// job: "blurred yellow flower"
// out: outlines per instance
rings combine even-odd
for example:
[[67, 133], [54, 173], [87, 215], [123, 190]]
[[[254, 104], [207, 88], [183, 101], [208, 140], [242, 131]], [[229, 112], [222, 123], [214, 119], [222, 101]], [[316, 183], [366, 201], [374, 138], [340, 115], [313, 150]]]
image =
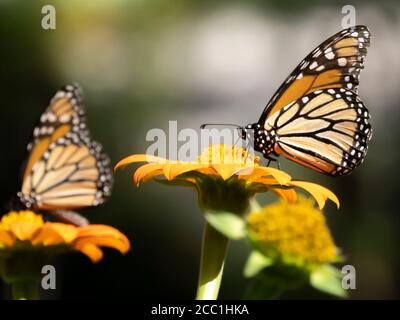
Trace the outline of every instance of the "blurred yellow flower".
[[[327, 199], [333, 200], [339, 208], [339, 200], [331, 191], [317, 184], [305, 181], [293, 180], [289, 174], [277, 169], [260, 165], [260, 158], [249, 153], [245, 149], [230, 145], [218, 144], [205, 149], [195, 162], [174, 161], [144, 154], [131, 155], [118, 162], [115, 170], [137, 162], [148, 162], [137, 169], [133, 176], [134, 183], [137, 187], [140, 182], [145, 182], [159, 176], [164, 176], [167, 182], [178, 185], [190, 186], [196, 189], [199, 194], [200, 205], [204, 208], [227, 209], [215, 203], [209, 205], [209, 200], [220, 196], [225, 205], [230, 201], [237, 204], [240, 199], [244, 200], [260, 192], [271, 191], [287, 201], [294, 202], [298, 198], [294, 188], [299, 187], [309, 192], [316, 200], [322, 209]], [[248, 201], [242, 201], [240, 208], [230, 208], [232, 212], [241, 211], [248, 205]]]
[[12, 251], [35, 249], [45, 252], [51, 252], [57, 249], [57, 251], [78, 250], [90, 258], [94, 262], [101, 261], [103, 254], [100, 247], [104, 246], [113, 248], [124, 254], [130, 249], [130, 243], [126, 236], [113, 227], [102, 225], [90, 225], [78, 227], [68, 224], [49, 222], [44, 222], [42, 216], [30, 211], [21, 211], [17, 212], [13, 211], [2, 217], [0, 221], [0, 257], [12, 255]]
[[335, 245], [325, 221], [325, 219], [321, 211], [314, 207], [313, 201], [299, 196], [297, 203], [289, 204], [281, 201], [264, 207], [250, 214], [247, 219], [250, 237], [257, 249], [269, 257], [293, 262], [297, 264], [321, 264], [335, 262], [338, 258], [338, 250]]

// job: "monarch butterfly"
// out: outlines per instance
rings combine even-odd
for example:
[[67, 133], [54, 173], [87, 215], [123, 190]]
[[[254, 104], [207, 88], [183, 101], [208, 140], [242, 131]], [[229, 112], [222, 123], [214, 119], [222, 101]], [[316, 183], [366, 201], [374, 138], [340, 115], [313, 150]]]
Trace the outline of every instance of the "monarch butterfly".
[[286, 158], [319, 172], [334, 176], [348, 174], [363, 162], [368, 148], [368, 143], [372, 135], [369, 112], [357, 94], [360, 74], [370, 41], [370, 33], [367, 27], [360, 25], [340, 31], [328, 39], [316, 48], [296, 67], [267, 104], [258, 122], [241, 129], [242, 139], [251, 139], [254, 143], [254, 149], [262, 153], [264, 157], [270, 161], [283, 154]]
[[39, 125], [34, 128], [32, 141], [28, 146], [28, 155], [26, 164], [23, 169], [22, 185], [18, 196], [23, 205], [27, 208], [32, 208], [38, 210], [46, 210], [56, 215], [59, 219], [76, 224], [87, 224], [86, 219], [68, 210], [99, 205], [111, 194], [112, 180], [108, 156], [104, 153], [100, 144], [92, 140], [86, 126], [82, 94], [79, 85], [67, 85], [59, 89], [40, 118]]

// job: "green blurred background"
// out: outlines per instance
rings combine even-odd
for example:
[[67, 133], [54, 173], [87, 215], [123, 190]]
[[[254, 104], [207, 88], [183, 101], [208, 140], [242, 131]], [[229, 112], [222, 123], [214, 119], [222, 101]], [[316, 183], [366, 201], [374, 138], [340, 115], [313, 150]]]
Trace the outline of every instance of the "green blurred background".
[[[1, 114], [0, 201], [4, 205], [19, 189], [19, 171], [33, 127], [55, 91], [64, 84], [78, 81], [85, 92], [88, 123], [93, 136], [104, 145], [114, 164], [128, 154], [145, 152], [149, 144], [145, 139], [148, 130], [154, 128], [168, 129], [168, 120], [178, 120], [178, 128], [197, 128], [205, 122], [222, 122], [244, 124], [255, 122], [267, 101], [287, 75], [315, 46], [341, 29], [342, 5], [351, 4], [356, 8], [357, 24], [367, 24], [372, 33], [372, 43], [361, 78], [360, 95], [372, 114], [374, 132], [366, 162], [349, 177], [329, 178], [283, 160], [283, 169], [296, 178], [314, 181], [330, 187], [341, 199], [341, 208], [338, 212], [331, 203], [326, 207], [326, 216], [337, 244], [357, 271], [357, 289], [350, 292], [352, 298], [400, 298], [399, 220], [397, 187], [400, 133], [399, 119], [400, 85], [400, 5], [398, 1], [321, 1], [255, 0], [183, 1], [149, 0], [47, 1], [0, 1], [0, 52]], [[81, 254], [71, 254], [57, 259], [57, 290], [43, 292], [44, 298], [106, 298], [110, 299], [193, 298], [196, 290], [203, 219], [197, 205], [196, 195], [190, 190], [166, 187], [151, 182], [137, 189], [132, 186], [131, 169], [116, 173], [112, 198], [103, 207], [82, 212], [93, 222], [113, 225], [129, 236], [133, 248], [125, 257], [107, 249], [104, 260], [94, 266]], [[221, 291], [221, 298], [241, 298], [246, 282], [242, 275], [243, 265], [248, 254], [247, 245], [233, 242], [230, 249]], [[42, 30], [41, 25], [41, 7], [46, 4], [53, 4], [57, 11], [57, 30]], [[329, 298], [323, 294], [308, 288], [286, 294], [284, 298]], [[265, 202], [274, 198], [262, 195], [258, 199]], [[2, 288], [3, 296], [8, 297], [8, 289]]]

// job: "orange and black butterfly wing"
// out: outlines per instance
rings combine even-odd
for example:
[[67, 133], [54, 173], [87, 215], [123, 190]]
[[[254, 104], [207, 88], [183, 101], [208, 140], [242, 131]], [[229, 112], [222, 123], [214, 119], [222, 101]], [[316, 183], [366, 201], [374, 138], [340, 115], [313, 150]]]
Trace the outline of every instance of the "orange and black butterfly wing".
[[315, 91], [306, 95], [300, 99], [296, 100], [284, 107], [267, 119], [265, 125], [267, 130], [274, 128], [276, 135], [276, 141], [274, 145], [274, 152], [278, 155], [282, 154], [287, 158], [319, 172], [334, 176], [347, 174], [363, 162], [372, 133], [369, 113], [367, 109], [358, 97], [353, 91], [340, 88], [329, 88]]
[[300, 99], [301, 97], [318, 90], [333, 88], [343, 88], [357, 93], [360, 72], [363, 68], [364, 59], [367, 53], [367, 49], [370, 44], [370, 32], [366, 26], [356, 26], [339, 32], [324, 42], [312, 51], [295, 69], [288, 77], [268, 103], [259, 121], [262, 126], [268, 117], [293, 101]]
[[108, 157], [103, 151], [101, 145], [91, 139], [88, 129], [86, 128], [82, 94], [80, 88], [75, 85], [67, 85], [58, 91], [41, 117], [39, 125], [34, 129], [33, 140], [28, 146], [29, 155], [24, 171], [21, 190], [19, 196], [22, 202], [28, 207], [46, 210], [59, 210], [95, 206], [102, 203], [111, 194], [112, 180]]

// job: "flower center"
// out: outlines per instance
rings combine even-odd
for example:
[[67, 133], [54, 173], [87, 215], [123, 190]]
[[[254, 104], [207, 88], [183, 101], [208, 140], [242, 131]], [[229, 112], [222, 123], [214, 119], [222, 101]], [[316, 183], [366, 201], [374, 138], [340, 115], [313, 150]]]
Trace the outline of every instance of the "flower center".
[[259, 164], [260, 158], [252, 153], [248, 152], [245, 148], [233, 145], [217, 144], [216, 145], [212, 145], [207, 148], [203, 150], [202, 154], [198, 158], [198, 162], [202, 164], [231, 164], [247, 166], [254, 166]]
[[288, 204], [283, 202], [270, 205], [258, 211], [251, 214], [248, 219], [250, 229], [253, 233], [253, 238], [260, 248], [268, 254], [281, 257], [293, 257], [298, 258], [305, 262], [316, 263], [332, 262], [337, 256], [337, 250], [326, 224], [323, 214], [319, 210], [314, 207], [312, 202], [306, 199], [302, 198], [296, 204]]

